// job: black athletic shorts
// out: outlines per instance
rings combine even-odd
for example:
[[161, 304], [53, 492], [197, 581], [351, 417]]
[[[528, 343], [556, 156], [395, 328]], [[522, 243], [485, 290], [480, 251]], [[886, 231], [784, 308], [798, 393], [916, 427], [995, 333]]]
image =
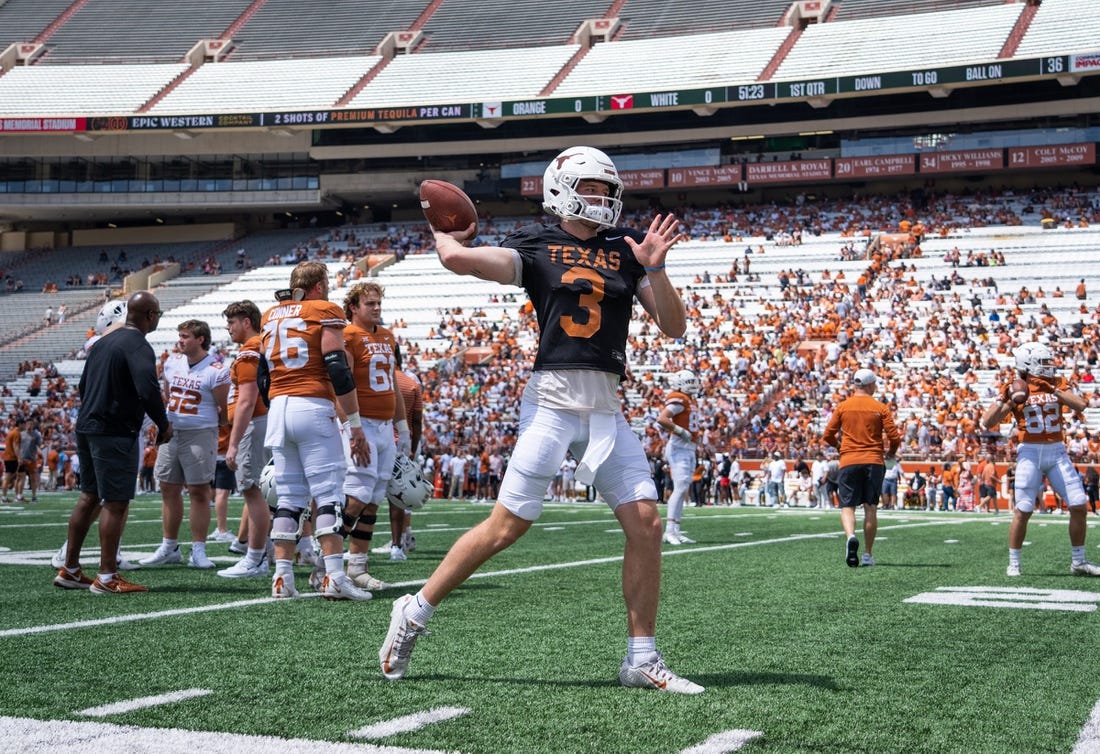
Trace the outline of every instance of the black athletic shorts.
[[100, 501], [116, 501], [129, 502], [135, 494], [140, 453], [138, 437], [88, 434], [77, 432], [77, 449], [80, 462], [80, 490], [85, 493], [97, 495]]
[[225, 460], [221, 459], [216, 462], [214, 482], [214, 488], [228, 490], [231, 492], [236, 492], [236, 477], [235, 472], [229, 470]]
[[881, 464], [856, 464], [840, 467], [838, 477], [840, 507], [856, 507], [860, 505], [878, 505], [880, 499], [885, 471], [885, 466]]

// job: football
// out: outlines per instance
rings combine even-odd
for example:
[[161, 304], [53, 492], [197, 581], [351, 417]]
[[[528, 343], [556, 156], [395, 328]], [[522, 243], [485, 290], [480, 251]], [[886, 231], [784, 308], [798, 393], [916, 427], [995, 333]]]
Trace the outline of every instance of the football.
[[1018, 405], [1026, 404], [1029, 394], [1029, 387], [1027, 382], [1022, 379], [1018, 378], [1012, 381], [1010, 389], [1010, 397], [1012, 401]]
[[477, 213], [474, 203], [461, 188], [445, 181], [437, 180], [425, 180], [420, 184], [419, 195], [422, 210], [427, 220], [434, 229], [445, 232], [463, 231], [473, 223], [476, 235]]

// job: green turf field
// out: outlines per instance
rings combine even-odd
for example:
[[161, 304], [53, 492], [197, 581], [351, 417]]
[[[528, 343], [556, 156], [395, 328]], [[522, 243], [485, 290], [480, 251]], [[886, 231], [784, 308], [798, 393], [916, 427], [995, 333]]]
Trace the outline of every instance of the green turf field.
[[[521, 542], [500, 555], [444, 603], [417, 646], [405, 681], [383, 681], [376, 660], [393, 598], [416, 588], [460, 533], [489, 513], [488, 505], [434, 501], [414, 518], [418, 547], [404, 564], [372, 555], [371, 574], [400, 586], [366, 603], [334, 603], [311, 597], [274, 603], [267, 580], [229, 580], [181, 566], [145, 568], [129, 576], [152, 589], [147, 595], [97, 596], [54, 588], [49, 559], [63, 539], [72, 495], [45, 495], [39, 505], [0, 510], [0, 751], [301, 752], [731, 752], [1080, 752], [1100, 750], [1100, 673], [1095, 672], [1100, 580], [1070, 576], [1066, 516], [1034, 516], [1019, 580], [1005, 577], [1008, 515], [882, 512], [875, 568], [847, 568], [837, 512], [743, 508], [688, 508], [683, 529], [699, 543], [666, 549], [658, 641], [671, 669], [707, 687], [703, 695], [687, 697], [619, 687], [616, 674], [625, 649], [625, 621], [619, 586], [622, 534], [603, 505], [552, 505]], [[134, 502], [123, 548], [134, 559], [152, 552], [160, 538], [159, 498], [144, 496]], [[219, 565], [235, 561], [221, 543], [207, 548]], [[1090, 528], [1090, 558], [1100, 561], [1100, 532]], [[298, 587], [310, 595], [304, 567], [298, 574]], [[94, 575], [97, 552], [82, 559]]]

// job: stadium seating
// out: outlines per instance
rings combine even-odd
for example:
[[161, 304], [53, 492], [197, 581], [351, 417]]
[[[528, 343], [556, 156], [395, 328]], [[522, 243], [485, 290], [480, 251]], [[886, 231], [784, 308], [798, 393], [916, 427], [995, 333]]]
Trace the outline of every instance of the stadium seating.
[[449, 0], [435, 9], [423, 28], [427, 40], [424, 49], [428, 51], [483, 49], [509, 47], [522, 47], [566, 44], [583, 20], [602, 17], [607, 8], [607, 3], [593, 0], [562, 0], [552, 3], [518, 3], [507, 0]]
[[349, 102], [349, 107], [381, 107], [407, 105], [411, 106], [535, 98], [578, 49], [579, 45], [558, 45], [546, 47], [501, 50], [489, 55], [479, 51], [429, 53], [397, 56]]
[[[733, 29], [777, 27], [792, 3], [784, 0], [628, 0], [618, 14], [624, 28], [617, 40], [632, 40]], [[743, 52], [743, 43], [739, 43], [732, 51]]]
[[71, 0], [9, 0], [2, 6], [2, 25], [0, 25], [0, 49], [13, 42], [31, 42], [58, 16], [71, 5]]
[[50, 52], [44, 62], [54, 63], [85, 62], [93, 58], [100, 61], [127, 58], [143, 61], [179, 61], [202, 38], [221, 38], [222, 33], [249, 5], [248, 0], [191, 0], [185, 3], [163, 2], [132, 2], [128, 0], [89, 0], [56, 30], [47, 42]]
[[881, 17], [950, 10], [986, 7], [1003, 4], [1005, 0], [844, 0], [833, 5], [836, 10], [830, 22], [847, 21], [864, 18]]
[[1088, 49], [1097, 49], [1100, 38], [1100, 14], [1095, 13], [1095, 8], [1085, 6], [1074, 0], [1044, 0], [1014, 55], [1021, 58], [1070, 53]]
[[77, 115], [123, 113], [135, 111], [187, 68], [187, 64], [163, 63], [158, 64], [34, 66], [13, 68], [0, 78], [0, 97], [4, 115], [39, 115], [53, 113]]
[[1000, 5], [959, 10], [862, 19], [845, 22], [817, 24], [808, 27], [780, 65], [772, 78], [777, 80], [810, 78], [962, 64], [996, 59], [1024, 6], [1017, 4]]
[[611, 83], [622, 92], [658, 91], [708, 87], [731, 83], [755, 81], [790, 32], [785, 26], [759, 29], [629, 41], [606, 42], [594, 45], [553, 92], [554, 96], [594, 95], [606, 93]]
[[200, 67], [152, 108], [150, 114], [199, 112], [212, 109], [219, 112], [244, 112], [313, 109], [326, 109], [332, 106], [366, 73], [382, 58], [375, 56], [354, 56], [237, 62], [209, 63]]

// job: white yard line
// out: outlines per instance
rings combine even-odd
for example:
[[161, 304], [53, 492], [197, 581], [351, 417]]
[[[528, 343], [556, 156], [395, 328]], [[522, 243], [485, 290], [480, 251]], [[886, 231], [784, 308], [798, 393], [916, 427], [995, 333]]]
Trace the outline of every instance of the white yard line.
[[471, 712], [470, 708], [454, 707], [440, 707], [423, 712], [416, 713], [373, 724], [348, 732], [349, 736], [360, 738], [373, 739], [383, 738], [403, 733], [415, 731], [430, 725], [463, 716]]
[[1071, 754], [1100, 754], [1100, 701], [1092, 709], [1089, 718], [1081, 731]]
[[211, 690], [195, 688], [157, 695], [136, 698], [76, 711], [72, 714], [93, 717], [104, 717], [116, 714], [122, 714], [141, 709], [164, 705], [212, 694]]
[[[138, 621], [173, 617], [198, 613], [255, 606], [281, 601], [267, 597], [219, 604], [153, 612], [111, 616], [107, 618], [0, 630], [0, 639]], [[663, 556], [680, 556], [693, 553], [714, 552], [766, 545], [818, 539], [837, 539], [842, 535], [835, 531], [760, 540], [745, 541], [715, 545], [692, 546], [663, 550]], [[622, 555], [539, 565], [513, 569], [479, 572], [472, 575], [470, 579], [480, 579], [622, 562]], [[954, 519], [903, 523], [879, 527], [879, 532], [910, 528], [980, 522], [980, 519]], [[395, 589], [422, 585], [426, 579], [391, 584]], [[302, 598], [317, 597], [317, 593], [305, 593]]]

